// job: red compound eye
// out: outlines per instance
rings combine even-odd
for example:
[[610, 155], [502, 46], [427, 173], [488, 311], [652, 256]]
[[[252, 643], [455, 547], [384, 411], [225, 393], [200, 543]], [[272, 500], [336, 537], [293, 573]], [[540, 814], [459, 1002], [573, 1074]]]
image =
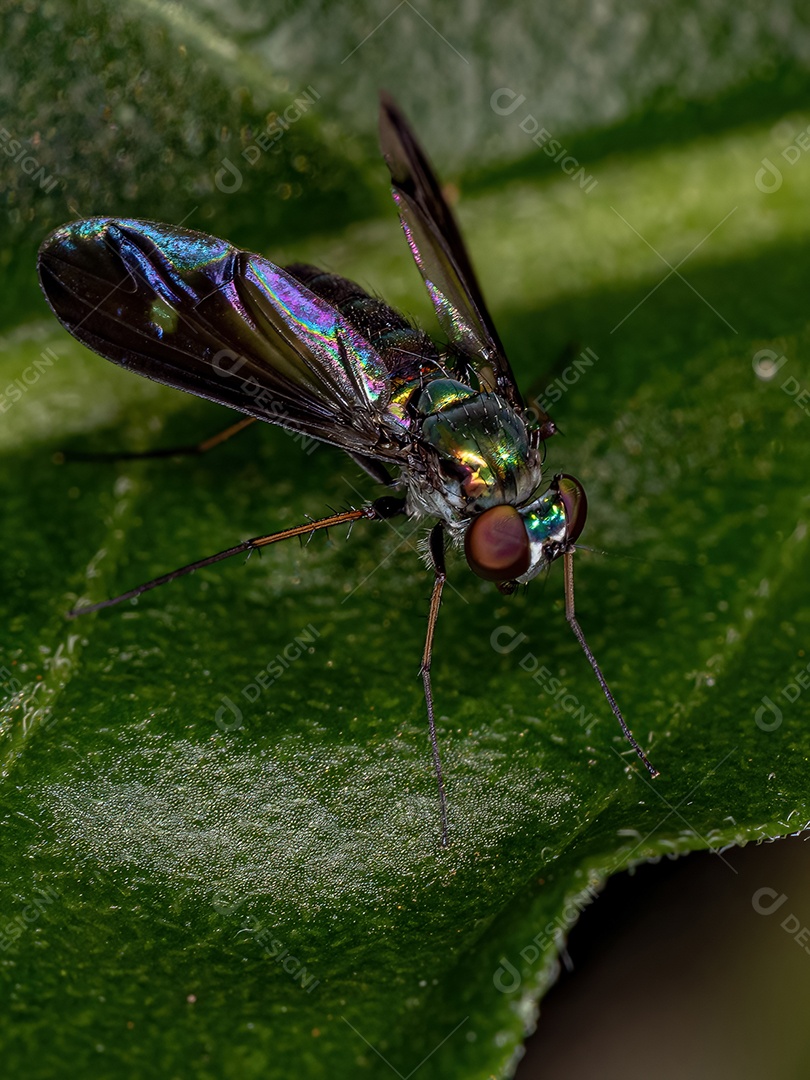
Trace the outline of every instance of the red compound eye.
[[567, 526], [567, 540], [573, 544], [579, 537], [585, 525], [587, 516], [587, 499], [583, 488], [580, 482], [570, 475], [562, 474], [558, 481], [558, 491], [565, 511]]
[[530, 564], [530, 543], [523, 519], [513, 506], [502, 505], [487, 510], [472, 521], [465, 535], [465, 554], [470, 568], [483, 579], [498, 582], [514, 580], [526, 572]]

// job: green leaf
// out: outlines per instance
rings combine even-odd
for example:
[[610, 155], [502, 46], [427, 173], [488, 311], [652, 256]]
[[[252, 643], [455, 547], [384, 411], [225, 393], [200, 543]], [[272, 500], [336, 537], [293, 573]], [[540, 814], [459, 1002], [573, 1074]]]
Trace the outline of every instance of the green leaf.
[[[714, 99], [709, 139], [695, 107], [669, 137], [646, 138], [678, 98], [673, 89], [632, 97], [630, 76], [645, 70], [641, 42], [626, 68], [601, 77], [625, 97], [608, 143], [601, 113], [589, 135], [575, 94], [547, 106], [594, 186], [562, 173], [519, 126], [538, 106], [498, 117], [488, 104], [503, 57], [464, 21], [435, 37], [405, 8], [390, 86], [405, 82], [408, 35], [429, 35], [409, 59], [424, 76], [450, 43], [473, 63], [481, 85], [464, 119], [464, 174], [486, 159], [487, 171], [463, 190], [458, 213], [522, 386], [539, 382], [564, 435], [550, 440], [548, 466], [578, 475], [589, 493], [590, 519], [577, 565], [577, 614], [633, 730], [662, 774], [653, 784], [638, 768], [564, 619], [560, 572], [507, 599], [454, 562], [438, 629], [433, 674], [453, 842], [443, 851], [418, 670], [430, 587], [412, 525], [357, 525], [353, 532], [199, 572], [126, 608], [67, 622], [76, 598], [102, 599], [187, 561], [378, 493], [350, 462], [324, 446], [308, 453], [282, 430], [253, 430], [200, 460], [56, 464], [53, 451], [133, 449], [189, 443], [229, 423], [230, 413], [138, 379], [79, 348], [44, 311], [33, 271], [37, 242], [70, 214], [144, 215], [201, 227], [278, 258], [310, 259], [366, 283], [406, 310], [427, 310], [397, 226], [372, 138], [379, 53], [392, 39], [370, 37], [356, 69], [338, 63], [380, 18], [357, 6], [340, 32], [329, 15], [298, 84], [271, 74], [286, 42], [295, 56], [313, 7], [269, 18], [244, 7], [240, 29], [223, 13], [147, 4], [124, 16], [111, 7], [18, 13], [3, 47], [3, 69], [27, 75], [9, 132], [41, 137], [31, 152], [65, 182], [37, 193], [9, 155], [3, 166], [11, 211], [6, 239], [0, 442], [5, 562], [1, 651], [3, 757], [0, 944], [4, 1000], [0, 1042], [8, 1075], [289, 1076], [411, 1075], [472, 1077], [507, 1074], [553, 973], [562, 937], [608, 876], [642, 859], [797, 832], [808, 820], [808, 493], [810, 402], [807, 188], [810, 159], [796, 142], [810, 116], [786, 111], [807, 87], [799, 65], [764, 78], [751, 60], [741, 87], [724, 67], [692, 95]], [[276, 111], [311, 84], [320, 95], [279, 141], [280, 154], [262, 153], [232, 194], [214, 181], [224, 156], [236, 160]], [[460, 107], [450, 97], [410, 112], [438, 160]], [[769, 194], [754, 181], [765, 157], [780, 164], [781, 184]], [[759, 111], [744, 128], [734, 122], [757, 86]], [[500, 153], [477, 154], [475, 131], [500, 141]], [[705, 27], [710, 52], [726, 43]]]

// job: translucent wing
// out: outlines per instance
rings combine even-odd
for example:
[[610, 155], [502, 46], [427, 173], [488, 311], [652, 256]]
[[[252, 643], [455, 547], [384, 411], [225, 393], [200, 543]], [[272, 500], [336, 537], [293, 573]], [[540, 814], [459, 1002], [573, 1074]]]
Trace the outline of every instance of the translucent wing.
[[380, 141], [383, 154], [391, 174], [394, 195], [403, 228], [414, 258], [424, 280], [442, 328], [451, 342], [461, 350], [478, 376], [484, 389], [498, 392], [512, 404], [521, 408], [523, 402], [501, 342], [488, 311], [455, 219], [442, 194], [433, 170], [401, 111], [387, 95], [381, 94]]
[[222, 240], [194, 231], [144, 221], [95, 218], [58, 228], [41, 246], [38, 267], [43, 290], [57, 318], [80, 341], [113, 362], [155, 380], [368, 457], [396, 461], [407, 434], [388, 411], [389, 381], [384, 363], [372, 345], [329, 302], [315, 295], [286, 271], [259, 256], [237, 250]]

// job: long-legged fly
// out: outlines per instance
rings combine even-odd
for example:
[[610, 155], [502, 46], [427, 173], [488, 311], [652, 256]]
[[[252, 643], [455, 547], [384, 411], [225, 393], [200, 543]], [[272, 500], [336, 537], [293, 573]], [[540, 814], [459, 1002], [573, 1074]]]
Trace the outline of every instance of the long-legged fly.
[[380, 139], [404, 233], [448, 341], [440, 345], [390, 307], [346, 279], [300, 263], [282, 267], [206, 234], [144, 220], [91, 218], [60, 227], [42, 244], [38, 265], [41, 285], [57, 318], [81, 342], [113, 362], [149, 378], [236, 409], [247, 417], [222, 434], [222, 438], [258, 419], [339, 447], [389, 492], [364, 505], [241, 543], [182, 567], [110, 599], [74, 610], [72, 616], [114, 605], [225, 558], [345, 523], [405, 517], [433, 520], [426, 547], [434, 578], [421, 670], [433, 760], [438, 786], [442, 844], [448, 843], [448, 820], [430, 677], [434, 634], [446, 577], [445, 545], [461, 548], [472, 571], [508, 595], [562, 557], [564, 569], [565, 614], [629, 743], [652, 776], [658, 775], [630, 731], [577, 621], [574, 604], [573, 553], [586, 521], [587, 501], [580, 481], [561, 473], [543, 485], [544, 444], [557, 430], [547, 414], [526, 407], [482, 295], [459, 229], [425, 154], [395, 102], [381, 96]]

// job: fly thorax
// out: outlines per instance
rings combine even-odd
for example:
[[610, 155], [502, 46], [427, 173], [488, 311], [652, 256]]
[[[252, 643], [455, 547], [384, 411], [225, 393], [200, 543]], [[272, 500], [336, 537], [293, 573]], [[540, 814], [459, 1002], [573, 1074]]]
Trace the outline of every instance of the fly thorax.
[[431, 512], [443, 517], [471, 516], [491, 507], [505, 503], [519, 504], [527, 500], [539, 485], [541, 477], [540, 458], [531, 436], [519, 414], [499, 394], [477, 391], [455, 380], [443, 379], [431, 382], [422, 390], [415, 408], [421, 416], [421, 441], [433, 454], [438, 466], [434, 493], [423, 492], [424, 502], [434, 504], [443, 503], [448, 510], [443, 514], [434, 507]]

